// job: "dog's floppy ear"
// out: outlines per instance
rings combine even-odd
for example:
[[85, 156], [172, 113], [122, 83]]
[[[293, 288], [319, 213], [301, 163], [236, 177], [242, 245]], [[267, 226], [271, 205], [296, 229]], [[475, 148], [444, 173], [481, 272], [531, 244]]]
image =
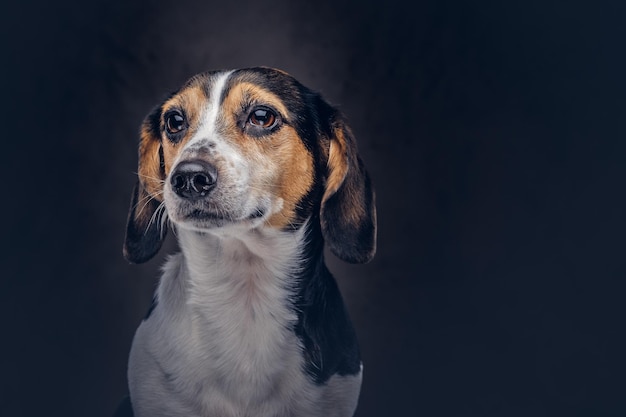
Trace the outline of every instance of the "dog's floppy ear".
[[144, 121], [141, 128], [141, 136], [139, 150], [138, 180], [136, 184], [132, 195], [123, 250], [125, 258], [132, 263], [143, 263], [152, 258], [159, 250], [165, 237], [167, 229], [164, 219], [165, 209], [162, 205], [162, 185], [165, 178], [164, 165], [160, 136], [160, 120], [161, 110], [159, 106]]
[[374, 190], [369, 176], [358, 154], [356, 142], [350, 129], [345, 122], [344, 117], [334, 109], [330, 108], [330, 113], [328, 134], [330, 141], [328, 152], [328, 169], [324, 193], [322, 198], [320, 219], [322, 233], [332, 253], [348, 263], [365, 263], [372, 259], [376, 250], [376, 214]]

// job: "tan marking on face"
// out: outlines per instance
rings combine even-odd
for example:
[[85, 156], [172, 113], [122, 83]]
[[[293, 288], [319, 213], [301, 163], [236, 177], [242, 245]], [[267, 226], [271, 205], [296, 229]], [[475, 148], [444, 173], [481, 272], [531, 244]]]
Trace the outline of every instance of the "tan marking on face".
[[275, 200], [282, 199], [282, 209], [267, 220], [267, 225], [276, 228], [283, 228], [295, 220], [297, 203], [308, 193], [313, 183], [313, 158], [294, 128], [284, 123], [276, 132], [260, 137], [248, 136], [237, 123], [242, 119], [247, 123], [248, 113], [242, 115], [243, 107], [250, 103], [247, 113], [251, 111], [257, 106], [265, 106], [275, 109], [283, 118], [288, 116], [288, 110], [277, 96], [251, 83], [241, 83], [232, 87], [222, 106], [226, 135], [231, 142], [238, 148], [249, 163], [252, 171], [250, 185], [251, 193], [271, 194]]
[[[161, 202], [164, 182], [179, 151], [192, 136], [197, 127], [199, 118], [206, 100], [206, 96], [203, 89], [198, 85], [191, 85], [180, 92], [162, 105], [162, 117], [171, 109], [177, 108], [182, 110], [186, 116], [189, 127], [180, 141], [174, 144], [163, 134], [163, 138], [155, 135], [160, 132], [153, 132], [148, 120], [143, 123], [140, 136], [139, 163], [139, 177], [148, 193]], [[163, 151], [165, 173], [165, 177], [162, 177], [159, 151], [161, 147]]]
[[283, 228], [295, 219], [297, 204], [309, 191], [313, 183], [313, 160], [312, 156], [308, 151], [293, 129], [289, 128], [290, 132], [286, 132], [286, 138], [282, 139], [287, 145], [282, 147], [276, 156], [279, 162], [279, 167], [280, 173], [277, 190], [279, 197], [283, 199], [284, 203], [282, 210], [268, 219], [268, 225], [279, 228]]
[[165, 171], [165, 176], [169, 175], [173, 164], [178, 154], [184, 147], [198, 129], [202, 112], [207, 103], [207, 97], [203, 88], [199, 85], [191, 85], [163, 104], [163, 116], [170, 110], [175, 109], [179, 109], [183, 111], [187, 120], [188, 127], [180, 141], [173, 143], [165, 137], [163, 139], [163, 148]]

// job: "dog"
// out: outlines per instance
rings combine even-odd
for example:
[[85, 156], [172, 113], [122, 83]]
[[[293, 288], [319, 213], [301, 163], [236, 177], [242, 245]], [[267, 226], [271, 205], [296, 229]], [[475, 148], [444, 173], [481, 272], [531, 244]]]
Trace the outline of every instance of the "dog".
[[283, 71], [267, 68], [252, 68], [227, 71], [211, 71], [194, 76], [145, 118], [140, 132], [138, 180], [133, 192], [123, 253], [130, 263], [144, 263], [159, 251], [169, 225], [176, 234], [181, 252], [167, 258], [150, 312], [137, 329], [131, 348], [128, 369], [130, 400], [136, 417], [222, 417], [353, 416], [357, 405], [362, 377], [362, 366], [356, 336], [335, 281], [324, 262], [324, 244], [340, 259], [354, 264], [371, 261], [376, 249], [376, 215], [373, 185], [357, 150], [356, 141], [342, 114], [317, 94]]

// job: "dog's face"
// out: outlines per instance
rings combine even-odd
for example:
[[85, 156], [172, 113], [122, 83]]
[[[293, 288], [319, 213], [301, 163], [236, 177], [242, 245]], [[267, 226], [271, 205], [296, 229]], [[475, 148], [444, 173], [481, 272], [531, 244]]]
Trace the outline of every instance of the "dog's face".
[[307, 219], [319, 219], [323, 236], [337, 256], [352, 263], [370, 260], [375, 250], [375, 216], [374, 197], [369, 178], [358, 155], [355, 142], [341, 115], [320, 97], [283, 72], [265, 68], [204, 73], [194, 77], [150, 114], [142, 124], [139, 157], [139, 179], [131, 207], [124, 254], [132, 262], [142, 262], [152, 257], [160, 247], [165, 227], [160, 220], [166, 215], [178, 227], [212, 233], [239, 233], [261, 227], [289, 230], [298, 229]]
[[287, 82], [282, 83], [282, 98], [272, 91], [271, 86], [264, 86], [265, 78], [249, 72], [205, 74], [195, 78], [161, 106], [158, 126], [144, 126], [143, 136], [159, 135], [163, 152], [162, 159], [165, 182], [161, 184], [146, 177], [146, 183], [151, 184], [153, 196], [162, 191], [169, 218], [180, 227], [202, 230], [233, 226], [248, 228], [257, 226], [262, 223], [281, 228], [299, 222], [295, 207], [313, 188], [315, 166], [311, 140], [304, 131], [298, 132], [297, 117], [305, 108], [289, 109], [284, 101], [298, 96], [298, 90], [284, 91]]

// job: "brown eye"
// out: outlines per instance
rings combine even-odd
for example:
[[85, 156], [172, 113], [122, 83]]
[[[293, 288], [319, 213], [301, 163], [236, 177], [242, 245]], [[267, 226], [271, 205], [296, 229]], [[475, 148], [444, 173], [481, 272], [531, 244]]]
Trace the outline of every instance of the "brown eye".
[[165, 119], [167, 132], [171, 134], [175, 134], [183, 131], [186, 127], [186, 121], [183, 115], [179, 111], [175, 111], [168, 114]]
[[264, 108], [260, 108], [255, 110], [250, 114], [249, 119], [249, 123], [255, 126], [263, 128], [270, 128], [274, 126], [276, 122], [276, 115], [273, 111]]

